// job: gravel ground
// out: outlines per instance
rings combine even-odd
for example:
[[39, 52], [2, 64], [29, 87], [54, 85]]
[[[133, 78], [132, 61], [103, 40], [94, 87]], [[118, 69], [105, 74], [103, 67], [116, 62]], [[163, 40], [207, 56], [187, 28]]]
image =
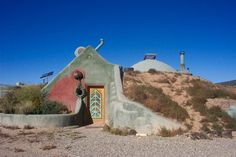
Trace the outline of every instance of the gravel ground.
[[81, 156], [110, 156], [114, 157], [123, 156], [142, 156], [179, 157], [205, 156], [212, 157], [236, 157], [236, 138], [230, 139], [217, 138], [212, 140], [198, 140], [194, 141], [184, 136], [166, 138], [154, 136], [143, 137], [129, 136], [121, 136], [115, 135], [102, 131], [101, 128], [74, 128], [52, 129], [11, 129], [0, 126], [0, 157], [8, 156], [6, 157], [15, 156], [31, 156], [35, 157], [40, 156], [69, 156], [74, 157]]

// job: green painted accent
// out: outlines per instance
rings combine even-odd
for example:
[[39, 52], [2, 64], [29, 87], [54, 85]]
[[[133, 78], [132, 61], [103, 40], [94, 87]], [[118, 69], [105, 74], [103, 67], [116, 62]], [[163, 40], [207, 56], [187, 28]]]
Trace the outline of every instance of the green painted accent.
[[89, 46], [80, 54], [70, 63], [53, 79], [49, 83], [48, 85], [44, 87], [42, 91], [45, 92], [49, 92], [55, 83], [62, 78], [71, 74], [75, 69], [79, 67], [85, 71], [85, 81], [88, 85], [92, 84], [93, 85], [105, 85], [110, 82], [114, 80], [113, 72], [114, 66], [114, 65], [108, 62], [97, 53], [95, 49], [90, 46]]
[[99, 119], [103, 118], [102, 117], [102, 97], [99, 91], [95, 89], [94, 89], [90, 96], [90, 111], [92, 118]]

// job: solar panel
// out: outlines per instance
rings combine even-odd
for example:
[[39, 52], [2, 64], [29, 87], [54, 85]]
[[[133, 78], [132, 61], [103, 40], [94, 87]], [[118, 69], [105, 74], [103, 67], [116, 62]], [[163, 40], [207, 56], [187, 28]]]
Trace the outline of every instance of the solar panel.
[[51, 74], [52, 76], [54, 72], [52, 71], [44, 74], [40, 77], [41, 79], [47, 77], [51, 76]]
[[155, 54], [145, 54], [144, 59], [144, 60], [149, 59], [155, 60], [157, 55]]

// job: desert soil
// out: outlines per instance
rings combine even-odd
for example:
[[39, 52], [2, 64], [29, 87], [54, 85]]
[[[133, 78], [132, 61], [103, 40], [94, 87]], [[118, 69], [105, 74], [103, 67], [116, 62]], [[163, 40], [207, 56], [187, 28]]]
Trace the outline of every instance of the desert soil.
[[20, 129], [8, 128], [1, 126], [0, 129], [0, 156], [3, 157], [21, 156], [26, 157], [26, 156], [41, 157], [58, 157], [69, 156], [73, 157], [82, 156], [103, 156], [101, 157], [111, 156], [115, 157], [122, 156], [149, 156], [188, 157], [194, 156], [223, 157], [232, 157], [236, 156], [236, 138], [230, 139], [216, 138], [212, 140], [198, 140], [194, 141], [183, 135], [178, 137], [165, 137], [152, 136], [142, 137], [113, 135], [107, 132], [103, 132], [101, 128], [85, 128], [87, 127], [78, 128], [45, 129]]

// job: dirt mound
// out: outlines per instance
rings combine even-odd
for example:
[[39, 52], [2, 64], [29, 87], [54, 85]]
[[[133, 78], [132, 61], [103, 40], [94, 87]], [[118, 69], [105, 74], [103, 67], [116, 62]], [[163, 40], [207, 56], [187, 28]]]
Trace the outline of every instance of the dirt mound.
[[[221, 98], [223, 103], [225, 99], [236, 99], [236, 94], [232, 92], [232, 88], [225, 87], [221, 85], [216, 85], [208, 81], [204, 80], [199, 77], [195, 77], [190, 75], [184, 74], [161, 72], [145, 72], [141, 73], [136, 71], [132, 72], [126, 72], [124, 75], [123, 87], [124, 89], [124, 94], [131, 100], [139, 102], [143, 104], [159, 114], [161, 114], [167, 117], [175, 119], [182, 122], [184, 124], [192, 131], [198, 131], [203, 130], [212, 129], [213, 123], [215, 128], [228, 128], [222, 123], [222, 117], [218, 117], [213, 121], [205, 122], [205, 120], [212, 116], [214, 117], [216, 113], [212, 113], [210, 109], [218, 106], [210, 105], [205, 105], [208, 99], [212, 102], [212, 100]], [[222, 113], [224, 116], [223, 120], [226, 120], [227, 125], [236, 122], [225, 115], [224, 114], [224, 111], [227, 105], [222, 105], [223, 110]], [[234, 125], [229, 128], [236, 128], [236, 125]], [[218, 107], [222, 107], [219, 104]]]

